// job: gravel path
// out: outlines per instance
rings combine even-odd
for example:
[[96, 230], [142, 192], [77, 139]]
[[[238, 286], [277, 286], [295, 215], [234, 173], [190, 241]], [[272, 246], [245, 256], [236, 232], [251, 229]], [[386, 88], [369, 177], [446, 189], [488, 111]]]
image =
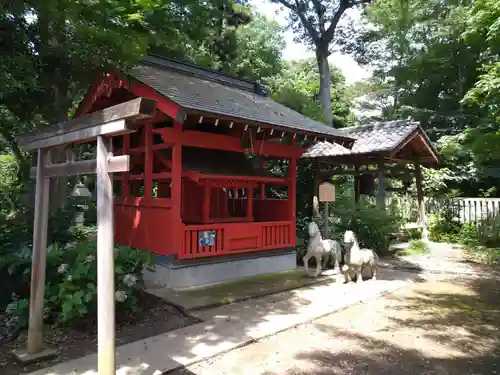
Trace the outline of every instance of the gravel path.
[[468, 271], [460, 277], [441, 274], [427, 282], [416, 284], [380, 299], [351, 307], [345, 310], [228, 353], [174, 372], [177, 375], [342, 375], [418, 375], [422, 374], [445, 375], [459, 374], [490, 375], [500, 373], [500, 362], [496, 359], [500, 353], [500, 279], [495, 272], [463, 261], [461, 256], [444, 251], [434, 255], [451, 273], [454, 263], [461, 271], [464, 264]]

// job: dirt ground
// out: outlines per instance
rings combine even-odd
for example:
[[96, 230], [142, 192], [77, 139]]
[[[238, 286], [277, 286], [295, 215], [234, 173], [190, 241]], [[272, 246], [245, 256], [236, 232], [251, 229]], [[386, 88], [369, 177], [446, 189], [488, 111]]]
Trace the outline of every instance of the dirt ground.
[[[68, 328], [64, 327], [56, 328], [47, 326], [45, 334], [45, 342], [52, 348], [58, 348], [58, 357], [53, 360], [39, 363], [25, 367], [16, 362], [11, 353], [14, 348], [25, 347], [26, 333], [21, 334], [14, 342], [7, 342], [0, 337], [0, 375], [17, 375], [30, 372], [59, 363], [84, 356], [95, 352], [97, 344], [97, 321], [93, 318], [80, 323], [77, 327]], [[145, 293], [137, 295], [140, 308], [137, 312], [126, 313], [117, 311], [116, 345], [120, 345], [136, 341], [151, 336], [177, 329], [198, 322], [196, 319], [185, 315], [177, 309], [159, 298]]]
[[458, 280], [449, 278], [416, 284], [377, 300], [354, 306], [311, 323], [279, 334], [242, 348], [174, 372], [177, 375], [375, 375], [419, 375], [423, 374], [442, 375], [460, 374], [489, 375], [500, 373], [500, 314], [500, 278], [489, 275], [485, 281], [473, 276]]

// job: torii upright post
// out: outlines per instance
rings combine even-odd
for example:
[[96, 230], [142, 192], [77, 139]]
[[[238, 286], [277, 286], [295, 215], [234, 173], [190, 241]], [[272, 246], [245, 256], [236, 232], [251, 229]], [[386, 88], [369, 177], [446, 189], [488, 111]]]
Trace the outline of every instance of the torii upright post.
[[[36, 172], [35, 203], [33, 237], [32, 268], [30, 292], [29, 320], [27, 346], [28, 353], [34, 353], [43, 351], [43, 329], [44, 291], [46, 267], [46, 258], [47, 236], [49, 201], [50, 178], [44, 176], [44, 169], [48, 161], [49, 153], [46, 149], [38, 149]], [[44, 357], [50, 356], [56, 354], [51, 352], [45, 352]]]
[[97, 237], [97, 246], [99, 253], [97, 259], [98, 321], [98, 374], [103, 375], [111, 375], [115, 373], [115, 289], [114, 249], [113, 200], [112, 176], [108, 171], [108, 159], [111, 154], [111, 137], [97, 136], [97, 218], [98, 222]]

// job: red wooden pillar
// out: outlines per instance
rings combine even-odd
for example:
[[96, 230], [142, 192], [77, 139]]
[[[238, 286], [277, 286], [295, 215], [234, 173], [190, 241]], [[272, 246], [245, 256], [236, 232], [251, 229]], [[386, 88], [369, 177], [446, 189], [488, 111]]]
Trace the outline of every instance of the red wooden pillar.
[[[126, 171], [128, 172], [122, 172], [122, 197], [126, 198], [130, 196], [129, 177], [130, 172]], [[123, 136], [123, 144], [122, 149], [123, 155], [127, 155], [129, 151], [130, 145], [130, 134], [127, 134]]]
[[203, 192], [203, 196], [202, 217], [202, 221], [203, 223], [207, 223], [209, 221], [210, 213], [211, 188], [207, 186], [205, 186]]
[[[179, 140], [172, 146], [172, 186], [171, 190], [172, 208], [172, 213], [173, 223], [165, 223], [166, 228], [170, 226], [170, 234], [173, 238], [174, 247], [175, 251], [179, 252], [183, 251], [183, 241], [184, 236], [181, 215], [181, 208], [182, 196], [181, 192], [182, 174], [182, 146]], [[182, 126], [179, 122], [174, 122], [174, 131], [177, 135], [176, 139], [181, 139]]]
[[248, 220], [253, 221], [253, 187], [250, 187], [247, 189], [248, 193], [247, 200], [246, 215]]
[[145, 154], [144, 161], [145, 159], [144, 172], [144, 197], [146, 201], [150, 201], [152, 198], [152, 183], [153, 161], [152, 138], [153, 138], [152, 129], [152, 123], [145, 123], [144, 133], [145, 141]]
[[295, 238], [296, 216], [296, 158], [292, 157], [289, 162], [289, 180], [288, 201], [290, 213], [290, 219], [292, 222], [292, 229], [290, 235], [291, 235], [290, 242], [295, 247], [296, 236]]

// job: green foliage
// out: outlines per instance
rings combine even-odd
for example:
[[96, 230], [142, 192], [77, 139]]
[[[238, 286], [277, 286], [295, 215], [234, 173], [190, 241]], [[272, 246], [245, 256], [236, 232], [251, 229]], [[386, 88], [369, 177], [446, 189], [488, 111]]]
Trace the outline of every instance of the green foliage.
[[389, 247], [391, 240], [398, 231], [401, 225], [401, 221], [399, 217], [395, 216], [390, 213], [371, 204], [367, 203], [356, 205], [351, 200], [345, 199], [340, 199], [333, 204], [333, 221], [331, 224], [331, 231], [337, 236], [342, 236], [346, 230], [352, 230], [356, 234], [361, 246], [373, 249], [380, 255], [388, 254]]
[[397, 237], [398, 242], [406, 242], [414, 240], [418, 240], [422, 238], [422, 229], [420, 228], [403, 228], [398, 232]]
[[500, 248], [489, 248], [484, 246], [474, 245], [470, 245], [465, 248], [466, 253], [468, 253], [474, 260], [484, 264], [493, 265], [498, 265], [500, 262]]
[[411, 240], [407, 248], [396, 251], [396, 254], [401, 256], [416, 255], [427, 254], [430, 250], [428, 245], [425, 241], [421, 240]]
[[[97, 274], [96, 256], [97, 246], [95, 241], [86, 241], [63, 248], [55, 244], [48, 248], [47, 263], [45, 303], [45, 318], [49, 323], [64, 324], [83, 318], [89, 314], [95, 314], [97, 310], [97, 290], [96, 286]], [[119, 246], [115, 250], [115, 276], [117, 308], [123, 311], [128, 309], [133, 310], [137, 307], [134, 289], [143, 287], [142, 270], [153, 263], [153, 259], [148, 252]], [[13, 292], [11, 303], [6, 307], [6, 314], [8, 318], [8, 328], [14, 330], [24, 327], [27, 321], [29, 294], [28, 288], [31, 268], [31, 252], [28, 248], [11, 254], [2, 259], [3, 266], [0, 270], [22, 287]]]
[[270, 21], [261, 15], [257, 14], [253, 16], [251, 21], [244, 25], [232, 29], [232, 38], [234, 41], [232, 48], [224, 58], [214, 58], [213, 50], [209, 48], [205, 48], [201, 50], [199, 56], [195, 57], [195, 62], [204, 66], [220, 70], [238, 77], [264, 82], [276, 75], [281, 73], [283, 66], [281, 54], [285, 46], [284, 37], [284, 31], [280, 25], [274, 21]]
[[134, 64], [147, 53], [157, 53], [193, 61], [204, 56], [206, 61], [231, 61], [233, 55], [240, 52], [236, 35], [237, 28], [251, 21], [251, 12], [246, 1], [218, 0], [203, 2], [198, 0], [146, 1], [142, 0], [80, 1], [49, 1], [43, 2], [28, 0], [14, 4], [0, 4], [0, 22], [2, 26], [2, 53], [0, 57], [0, 79], [2, 83], [0, 90], [0, 135], [3, 142], [21, 163], [24, 175], [28, 173], [26, 157], [17, 145], [14, 136], [31, 129], [69, 118], [88, 87], [98, 75], [115, 70], [125, 70]]
[[358, 105], [361, 121], [402, 119], [411, 118], [420, 122], [433, 141], [439, 141], [438, 146], [443, 158], [443, 168], [432, 173], [426, 182], [432, 185], [431, 192], [437, 194], [449, 189], [457, 190], [461, 195], [470, 196], [499, 195], [498, 189], [490, 190], [500, 184], [500, 152], [499, 143], [500, 85], [498, 59], [500, 52], [500, 34], [498, 24], [500, 10], [497, 0], [464, 1], [416, 0], [379, 0], [365, 8], [362, 26], [357, 29], [356, 37], [347, 40], [343, 47], [345, 51], [352, 53], [360, 64], [368, 64], [375, 69], [373, 77], [367, 82], [357, 85]]
[[478, 221], [477, 226], [477, 233], [479, 242], [483, 245], [489, 247], [500, 247], [500, 214], [491, 214], [483, 219]]
[[[282, 73], [269, 80], [270, 89], [273, 99], [305, 115], [318, 121], [323, 121], [325, 120], [320, 107], [319, 98], [320, 83], [318, 71], [314, 59], [308, 59], [304, 60], [296, 60], [287, 63]], [[343, 127], [351, 123], [353, 119], [351, 108], [351, 93], [345, 82], [345, 78], [337, 67], [331, 66], [331, 77], [330, 86], [331, 94], [332, 112], [335, 127]]]
[[429, 216], [428, 221], [429, 239], [436, 242], [454, 242], [452, 239], [459, 233], [461, 226], [460, 222], [457, 218], [453, 209], [451, 206], [446, 206], [438, 213], [434, 213]]
[[447, 210], [442, 210], [441, 213], [431, 215], [429, 219], [429, 229], [430, 239], [437, 242], [459, 243], [471, 246], [483, 246], [489, 248], [496, 248], [500, 247], [500, 214], [492, 214], [480, 219], [476, 222], [473, 221], [462, 223], [455, 217], [451, 209]]

